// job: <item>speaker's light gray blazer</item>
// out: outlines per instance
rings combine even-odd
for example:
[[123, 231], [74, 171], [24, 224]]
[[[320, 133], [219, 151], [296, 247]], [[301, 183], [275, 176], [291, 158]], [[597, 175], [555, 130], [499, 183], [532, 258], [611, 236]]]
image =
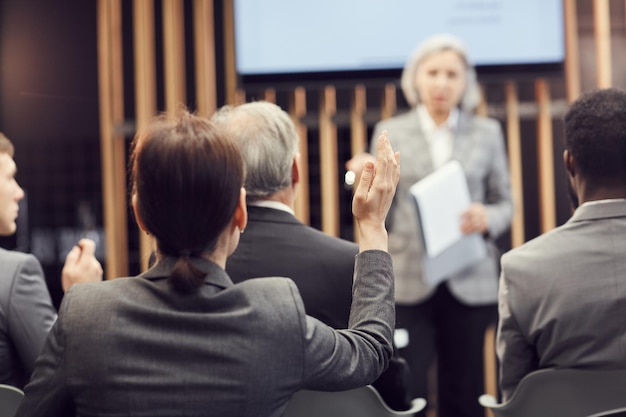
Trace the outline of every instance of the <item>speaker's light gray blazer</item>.
[[52, 303], [40, 264], [34, 256], [19, 252], [0, 249], [0, 383], [12, 385], [22, 388], [27, 381], [33, 371], [35, 360], [41, 351], [49, 331], [56, 319], [56, 310]]
[[567, 223], [503, 255], [499, 303], [500, 317], [497, 340], [497, 352], [500, 359], [502, 394], [508, 399], [520, 381], [527, 373], [541, 368], [556, 367], [626, 368], [626, 200], [613, 200], [609, 202], [581, 205]]
[[166, 280], [176, 260], [167, 258], [139, 277], [119, 279], [102, 283], [74, 285], [65, 296], [55, 325], [40, 357], [17, 416], [73, 416], [74, 410], [80, 417], [103, 416], [188, 417], [281, 416], [290, 396], [299, 389], [344, 390], [370, 383], [384, 370], [392, 353], [392, 335], [395, 318], [391, 258], [387, 252], [367, 251], [356, 256], [354, 298], [350, 318], [351, 330], [334, 330], [306, 314], [294, 282], [284, 278], [259, 278], [234, 285], [222, 268], [204, 259], [194, 259], [195, 265], [207, 273], [204, 287], [197, 293], [186, 296], [173, 293]]
[[[497, 299], [498, 267], [498, 254], [492, 242], [511, 226], [512, 208], [508, 167], [501, 128], [497, 121], [460, 111], [457, 129], [455, 133], [452, 158], [460, 162], [467, 178], [471, 201], [483, 203], [486, 208], [489, 233], [488, 244], [489, 256], [478, 264], [450, 277], [447, 282], [452, 293], [459, 301], [471, 305], [495, 303]], [[392, 145], [401, 155], [401, 175], [389, 221], [389, 249], [394, 261], [394, 273], [396, 281], [396, 301], [400, 304], [411, 304], [418, 303], [428, 298], [434, 290], [423, 278], [421, 267], [424, 251], [421, 239], [416, 205], [409, 191], [409, 187], [434, 171], [429, 145], [425, 137], [416, 110], [379, 122], [374, 129], [370, 148], [375, 151], [378, 136], [386, 129]]]

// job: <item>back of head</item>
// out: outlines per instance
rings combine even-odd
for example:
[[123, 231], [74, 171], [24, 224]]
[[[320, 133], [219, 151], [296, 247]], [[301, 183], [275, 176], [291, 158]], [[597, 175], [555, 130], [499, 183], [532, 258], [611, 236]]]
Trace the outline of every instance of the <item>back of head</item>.
[[611, 88], [584, 94], [574, 102], [565, 116], [565, 136], [566, 148], [571, 154], [575, 162], [577, 170], [588, 180], [599, 181], [615, 180], [622, 181], [626, 180], [626, 92]]
[[4, 134], [0, 132], [0, 153], [6, 153], [11, 157], [15, 156], [14, 155], [14, 147], [12, 143]]
[[220, 235], [230, 223], [239, 199], [244, 175], [243, 161], [237, 147], [225, 137], [225, 133], [210, 122], [182, 110], [177, 116], [161, 115], [135, 136], [131, 161], [131, 179], [136, 211], [147, 231], [155, 237], [158, 253], [179, 258], [170, 280], [174, 289], [183, 292], [190, 292], [203, 284], [203, 273], [192, 266], [189, 258], [213, 251]]
[[260, 101], [243, 104], [238, 106], [224, 106], [213, 116], [212, 121], [228, 132], [230, 136], [240, 148], [246, 167], [246, 173], [245, 186], [248, 200], [252, 201], [266, 198], [278, 191], [290, 186], [292, 182], [292, 169], [294, 158], [298, 151], [299, 138], [294, 124], [287, 113], [278, 106], [268, 102]]
[[463, 61], [465, 65], [465, 71], [466, 85], [464, 93], [461, 99], [460, 106], [463, 110], [472, 111], [477, 107], [481, 99], [480, 91], [474, 67], [471, 63], [464, 44], [461, 39], [449, 34], [439, 34], [428, 38], [419, 44], [407, 61], [404, 67], [401, 78], [401, 87], [404, 95], [408, 103], [413, 107], [417, 106], [421, 102], [416, 85], [416, 79], [418, 70], [422, 62], [428, 57], [433, 54], [446, 51], [455, 51]]

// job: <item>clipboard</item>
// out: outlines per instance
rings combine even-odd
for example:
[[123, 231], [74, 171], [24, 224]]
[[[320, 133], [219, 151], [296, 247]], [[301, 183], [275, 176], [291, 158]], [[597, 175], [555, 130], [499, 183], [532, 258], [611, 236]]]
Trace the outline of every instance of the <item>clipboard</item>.
[[434, 172], [411, 186], [409, 190], [417, 205], [418, 220], [421, 230], [421, 238], [424, 244], [423, 272], [428, 283], [434, 286], [449, 277], [477, 263], [487, 256], [487, 248], [484, 239], [480, 233], [465, 235], [460, 232], [460, 216], [470, 205], [471, 201], [466, 178], [459, 161], [451, 160]]

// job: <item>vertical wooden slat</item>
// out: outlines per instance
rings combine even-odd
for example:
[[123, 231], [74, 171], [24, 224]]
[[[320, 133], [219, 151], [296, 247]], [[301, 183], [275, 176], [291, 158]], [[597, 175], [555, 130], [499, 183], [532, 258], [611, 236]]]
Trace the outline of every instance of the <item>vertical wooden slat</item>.
[[567, 0], [563, 0], [564, 6], [564, 16], [566, 49], [565, 64], [566, 92], [568, 102], [574, 101], [580, 94], [581, 85], [580, 78], [578, 28], [578, 23], [576, 1]]
[[[484, 352], [485, 392], [497, 398], [498, 389], [497, 388], [497, 362], [495, 349], [496, 325], [491, 325], [485, 330], [484, 341]], [[493, 417], [493, 412], [491, 409], [485, 408], [485, 417]]]
[[121, 0], [99, 0], [97, 5], [98, 55], [98, 73], [99, 95], [100, 138], [102, 175], [104, 226], [106, 238], [106, 257], [105, 266], [106, 280], [128, 275], [127, 224], [126, 208], [125, 145], [124, 136], [116, 131], [115, 126], [122, 125], [124, 118], [121, 12]]
[[479, 89], [480, 91], [480, 96], [481, 98], [479, 103], [476, 109], [476, 114], [481, 116], [483, 117], [487, 117], [488, 115], [488, 107], [486, 97], [485, 89], [483, 85], [480, 85]]
[[[351, 154], [354, 156], [367, 150], [367, 126], [364, 119], [364, 115], [366, 111], [366, 89], [364, 85], [359, 84], [354, 89], [351, 105], [350, 127], [351, 129]], [[355, 219], [354, 221], [354, 238], [355, 242], [359, 242], [358, 229]]]
[[320, 113], [319, 119], [320, 141], [320, 172], [321, 192], [322, 214], [322, 230], [330, 235], [339, 236], [339, 204], [338, 199], [339, 191], [338, 187], [337, 146], [337, 137], [336, 126], [332, 118], [336, 112], [336, 91], [334, 86], [326, 86], [321, 94]]
[[598, 88], [606, 88], [611, 87], [612, 83], [611, 54], [611, 36], [610, 13], [609, 0], [594, 0], [593, 6], [594, 22], [594, 30], [596, 53], [597, 85]]
[[291, 96], [289, 112], [295, 125], [300, 137], [300, 178], [294, 210], [297, 218], [305, 224], [310, 224], [310, 213], [309, 178], [307, 128], [300, 120], [307, 114], [306, 101], [306, 91], [304, 87], [297, 87]]
[[[493, 326], [486, 329], [484, 337], [483, 354], [484, 389], [486, 393], [493, 395], [497, 393], [497, 373], [495, 367], [495, 354], [494, 333]], [[488, 117], [488, 109], [485, 90], [483, 84], [480, 87], [480, 94], [481, 98], [478, 106], [476, 109], [476, 114], [484, 117]], [[485, 410], [485, 416], [492, 417], [490, 410]]]
[[235, 43], [234, 14], [234, 4], [233, 0], [223, 0], [224, 49], [224, 62], [226, 93], [226, 103], [232, 105], [236, 104], [237, 75], [236, 70]]
[[507, 139], [508, 155], [511, 178], [511, 184], [512, 196], [514, 203], [514, 215], [511, 230], [511, 243], [513, 248], [522, 244], [525, 242], [524, 219], [523, 177], [519, 107], [517, 87], [514, 81], [506, 81], [505, 86], [506, 114], [507, 128]]
[[276, 103], [276, 92], [274, 88], [268, 88], [264, 90], [264, 100], [272, 103]]
[[213, 30], [214, 24], [214, 19], [213, 0], [194, 0], [193, 4], [194, 20], [194, 33], [196, 81], [197, 111], [198, 115], [208, 117], [214, 113], [217, 105], [216, 84], [216, 77], [215, 70], [216, 66], [215, 51], [215, 38]]
[[544, 79], [540, 78], [535, 81], [535, 91], [538, 108], [537, 133], [538, 165], [539, 170], [540, 224], [542, 234], [552, 229], [556, 226], [556, 210], [555, 197], [553, 143], [551, 112], [550, 107], [550, 95], [548, 82]]
[[381, 119], [386, 119], [391, 117], [395, 114], [396, 110], [396, 87], [393, 83], [385, 84], [381, 106]]
[[166, 111], [173, 112], [182, 104], [186, 104], [185, 53], [184, 30], [184, 15], [183, 2], [178, 0], [162, 0], [163, 18], [163, 31], [165, 94], [165, 101]]
[[234, 102], [231, 104], [236, 105], [244, 104], [246, 101], [246, 95], [245, 91], [241, 89], [237, 89], [235, 92]]
[[[154, 16], [154, 0], [134, 0], [133, 7], [134, 46], [135, 64], [135, 85], [136, 117], [137, 129], [142, 129], [157, 112], [156, 98], [155, 45]], [[152, 240], [146, 233], [140, 232], [140, 263], [142, 271], [146, 269], [150, 253], [153, 249]]]
[[366, 151], [367, 145], [367, 127], [364, 118], [364, 114], [366, 110], [366, 89], [364, 85], [359, 84], [354, 88], [351, 106], [350, 126], [351, 132], [351, 151], [353, 156], [359, 153]]

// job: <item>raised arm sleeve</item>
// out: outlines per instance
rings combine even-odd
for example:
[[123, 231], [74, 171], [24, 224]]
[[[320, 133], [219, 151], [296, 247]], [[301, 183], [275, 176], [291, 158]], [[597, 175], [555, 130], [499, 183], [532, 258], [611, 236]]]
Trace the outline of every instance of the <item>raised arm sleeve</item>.
[[324, 390], [345, 390], [372, 383], [386, 368], [393, 351], [392, 344], [393, 330], [395, 326], [395, 309], [393, 296], [394, 286], [391, 256], [384, 251], [364, 251], [356, 257], [353, 297], [348, 330], [335, 330], [312, 318], [307, 316], [304, 330], [305, 350], [304, 388]]

